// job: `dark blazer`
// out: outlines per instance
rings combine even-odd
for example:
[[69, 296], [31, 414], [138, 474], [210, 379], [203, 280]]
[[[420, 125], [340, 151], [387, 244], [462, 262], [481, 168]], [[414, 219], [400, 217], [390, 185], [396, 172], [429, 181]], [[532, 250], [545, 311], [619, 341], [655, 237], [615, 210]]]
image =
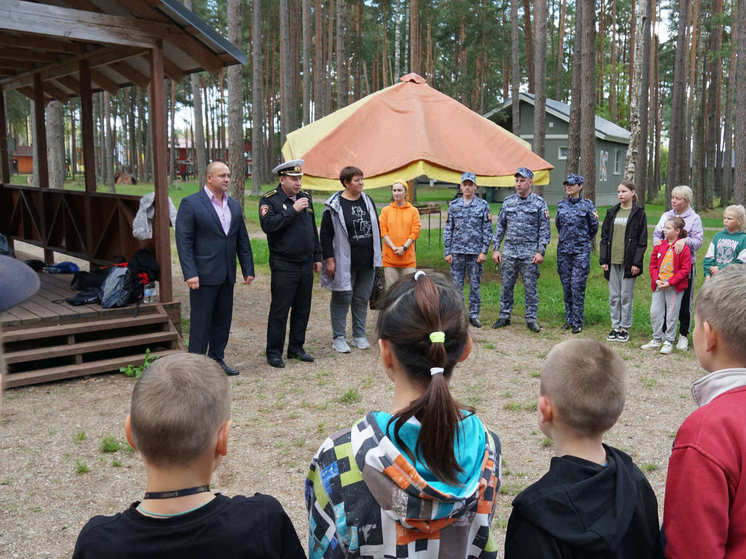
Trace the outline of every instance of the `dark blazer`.
[[203, 187], [200, 191], [183, 199], [178, 209], [175, 230], [176, 245], [185, 280], [197, 276], [201, 285], [219, 285], [225, 282], [235, 283], [237, 255], [244, 276], [254, 276], [253, 257], [248, 235], [239, 203], [228, 196], [228, 206], [231, 212], [231, 221], [228, 234], [225, 234], [217, 214]]
[[[633, 278], [631, 267], [637, 266], [642, 274], [644, 257], [647, 246], [647, 235], [648, 237], [646, 214], [642, 207], [634, 204], [631, 211], [626, 225], [624, 247], [624, 278]], [[617, 204], [608, 210], [603, 222], [601, 233], [601, 240], [599, 249], [600, 259], [600, 264], [610, 264], [611, 248], [615, 218], [621, 204]], [[603, 273], [608, 281], [609, 271]]]

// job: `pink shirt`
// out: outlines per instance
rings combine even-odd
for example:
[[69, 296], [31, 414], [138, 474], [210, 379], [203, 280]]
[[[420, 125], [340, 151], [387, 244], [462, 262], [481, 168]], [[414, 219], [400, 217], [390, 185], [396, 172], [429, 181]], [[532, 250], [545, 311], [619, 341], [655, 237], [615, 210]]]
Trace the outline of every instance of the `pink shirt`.
[[204, 190], [211, 202], [213, 207], [215, 210], [222, 226], [224, 232], [227, 236], [230, 227], [231, 219], [231, 212], [227, 202], [228, 198], [227, 194], [224, 194], [221, 202], [206, 185]]

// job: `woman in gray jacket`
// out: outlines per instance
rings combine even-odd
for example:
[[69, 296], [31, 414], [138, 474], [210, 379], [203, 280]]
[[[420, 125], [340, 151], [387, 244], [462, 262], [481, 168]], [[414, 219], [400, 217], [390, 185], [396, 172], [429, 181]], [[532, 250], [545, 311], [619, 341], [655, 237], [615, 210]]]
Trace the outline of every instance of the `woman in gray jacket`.
[[351, 350], [346, 337], [346, 324], [348, 309], [352, 311], [352, 344], [359, 349], [370, 348], [365, 332], [368, 301], [372, 290], [376, 267], [382, 264], [379, 224], [375, 205], [371, 198], [363, 193], [363, 172], [356, 167], [348, 166], [341, 170], [340, 177], [344, 190], [337, 192], [325, 201], [325, 208], [322, 218], [320, 236], [324, 265], [322, 269], [321, 285], [332, 291], [330, 310], [333, 335], [332, 348], [339, 352], [348, 354]]

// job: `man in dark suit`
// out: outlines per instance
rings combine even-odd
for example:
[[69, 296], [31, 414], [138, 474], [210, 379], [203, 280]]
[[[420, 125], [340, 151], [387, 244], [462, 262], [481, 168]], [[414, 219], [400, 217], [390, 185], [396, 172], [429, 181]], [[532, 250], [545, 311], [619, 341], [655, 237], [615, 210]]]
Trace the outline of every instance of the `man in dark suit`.
[[271, 279], [271, 302], [267, 330], [266, 358], [270, 366], [280, 368], [286, 366], [282, 358], [288, 314], [292, 307], [287, 357], [305, 362], [314, 362], [313, 357], [304, 350], [306, 329], [310, 313], [314, 273], [321, 270], [321, 252], [317, 228], [314, 216], [312, 199], [309, 194], [301, 190], [303, 160], [292, 160], [279, 165], [272, 170], [280, 178], [278, 187], [265, 193], [259, 201], [259, 214], [261, 226], [267, 235], [270, 257]]
[[190, 291], [190, 328], [189, 351], [193, 353], [204, 354], [218, 362], [227, 375], [237, 375], [240, 371], [230, 368], [223, 360], [232, 318], [233, 292], [236, 276], [236, 255], [240, 263], [245, 284], [250, 284], [254, 278], [254, 270], [252, 252], [241, 208], [238, 202], [227, 195], [230, 179], [230, 170], [224, 162], [214, 161], [208, 165], [206, 172], [206, 186], [198, 192], [183, 199], [178, 210], [176, 222], [176, 243], [183, 274]]

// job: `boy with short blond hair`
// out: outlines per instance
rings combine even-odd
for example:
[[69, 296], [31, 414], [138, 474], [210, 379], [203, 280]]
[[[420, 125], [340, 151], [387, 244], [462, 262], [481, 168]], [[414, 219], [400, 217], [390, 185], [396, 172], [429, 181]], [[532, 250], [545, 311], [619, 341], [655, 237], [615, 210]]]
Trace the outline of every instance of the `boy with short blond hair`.
[[230, 427], [230, 383], [217, 362], [200, 355], [184, 353], [160, 358], [145, 371], [133, 390], [131, 412], [125, 422], [126, 436], [131, 445], [141, 453], [147, 472], [147, 484], [144, 499], [134, 503], [125, 512], [110, 516], [96, 516], [89, 521], [80, 533], [73, 555], [74, 559], [143, 558], [261, 558], [265, 557], [306, 558], [290, 519], [273, 497], [256, 493], [253, 497], [236, 496], [231, 498], [210, 491], [211, 474], [226, 454]]
[[656, 497], [648, 482], [626, 453], [602, 443], [603, 434], [615, 424], [624, 407], [626, 387], [624, 362], [616, 353], [599, 341], [574, 339], [557, 344], [548, 355], [542, 371], [538, 404], [540, 429], [554, 442], [555, 456], [551, 461], [549, 472], [515, 498], [506, 533], [505, 558], [631, 558], [662, 558]]
[[682, 424], [676, 436], [669, 462], [664, 508], [665, 556], [671, 558], [746, 558], [746, 416], [746, 265], [732, 264], [718, 272], [705, 282], [696, 298], [695, 315], [694, 346], [699, 362], [708, 374], [694, 382], [691, 388], [692, 396], [699, 407]]

